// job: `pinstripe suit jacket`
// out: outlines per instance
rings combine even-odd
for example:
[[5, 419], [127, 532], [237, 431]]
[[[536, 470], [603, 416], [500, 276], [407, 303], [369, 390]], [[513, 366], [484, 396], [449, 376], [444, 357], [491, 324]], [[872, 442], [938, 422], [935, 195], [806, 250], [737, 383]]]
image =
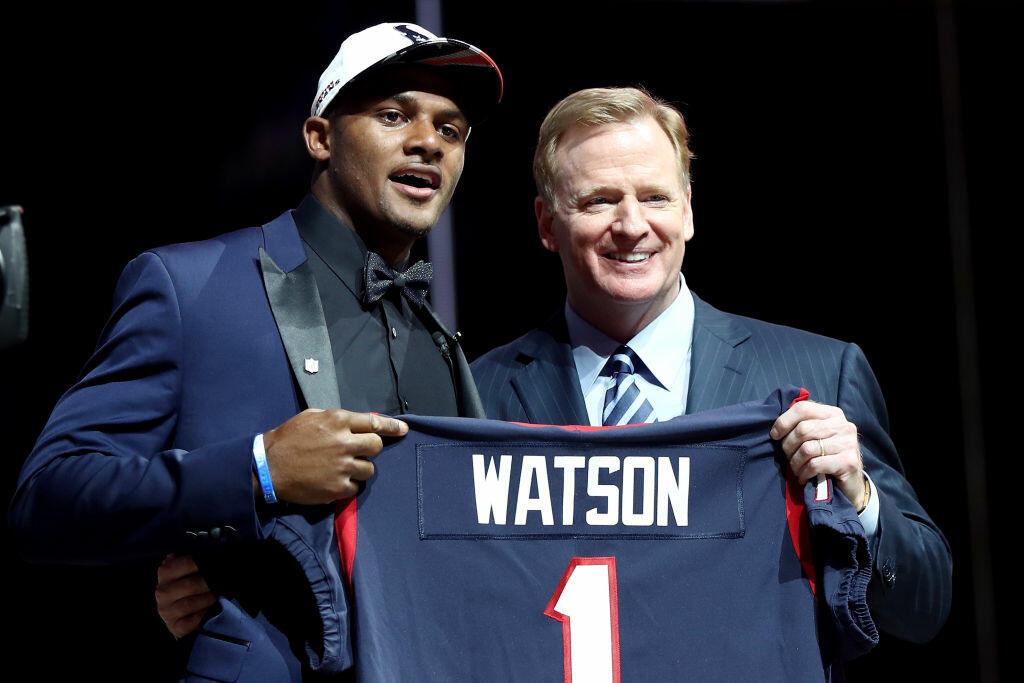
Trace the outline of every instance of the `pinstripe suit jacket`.
[[[879, 492], [880, 511], [874, 575], [869, 590], [869, 604], [875, 621], [886, 633], [920, 643], [934, 636], [947, 618], [951, 597], [952, 558], [946, 539], [919, 503], [908, 481], [888, 432], [888, 415], [878, 383], [860, 347], [833, 339], [719, 311], [694, 295], [695, 313], [690, 381], [686, 414], [765, 397], [780, 386], [790, 384], [805, 387], [816, 401], [839, 406], [859, 431], [865, 468]], [[473, 363], [472, 368], [488, 418], [548, 424], [588, 424], [588, 417], [575, 368], [563, 314], [559, 313], [542, 325], [509, 344], [488, 352]]]

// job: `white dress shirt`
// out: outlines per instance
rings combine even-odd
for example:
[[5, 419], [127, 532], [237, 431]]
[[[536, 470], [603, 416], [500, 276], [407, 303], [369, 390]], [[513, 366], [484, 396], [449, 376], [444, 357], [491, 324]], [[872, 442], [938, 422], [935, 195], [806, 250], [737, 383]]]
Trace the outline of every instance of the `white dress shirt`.
[[[679, 416], [685, 411], [689, 378], [694, 312], [693, 299], [680, 273], [680, 290], [671, 305], [627, 343], [642, 362], [642, 366], [638, 366], [636, 382], [643, 395], [650, 401], [658, 421], [664, 421]], [[601, 371], [620, 344], [584, 321], [566, 301], [565, 315], [576, 368], [591, 425], [601, 425], [606, 391], [614, 384], [614, 377], [601, 376]]]

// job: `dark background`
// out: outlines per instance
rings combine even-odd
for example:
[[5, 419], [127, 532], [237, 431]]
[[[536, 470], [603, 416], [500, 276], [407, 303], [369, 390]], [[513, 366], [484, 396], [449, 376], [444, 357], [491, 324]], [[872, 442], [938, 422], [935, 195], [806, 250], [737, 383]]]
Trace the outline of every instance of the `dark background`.
[[[1014, 483], [1003, 479], [1018, 455], [1009, 442], [1016, 418], [1005, 362], [1015, 335], [1001, 328], [1019, 312], [1018, 257], [1007, 238], [1022, 228], [1014, 195], [1020, 184], [1020, 5], [1009, 2], [567, 2], [465, 3], [443, 2], [444, 34], [482, 46], [503, 68], [506, 95], [500, 113], [474, 130], [452, 213], [456, 243], [459, 325], [471, 357], [523, 333], [560, 305], [564, 294], [558, 259], [540, 248], [534, 225], [530, 166], [537, 127], [550, 105], [581, 87], [641, 84], [681, 107], [692, 129], [695, 230], [683, 267], [690, 287], [719, 308], [858, 342], [870, 358], [888, 401], [893, 433], [911, 482], [953, 546], [955, 592], [951, 619], [936, 640], [921, 647], [886, 637], [876, 651], [848, 668], [852, 681], [902, 677], [980, 679], [1009, 675], [1009, 620], [1015, 610], [1011, 557]], [[21, 464], [60, 394], [74, 381], [103, 325], [120, 268], [140, 251], [162, 244], [202, 238], [268, 220], [302, 200], [312, 170], [298, 135], [321, 73], [345, 35], [379, 21], [413, 21], [415, 3], [403, 0], [378, 11], [371, 3], [305, 2], [259, 11], [254, 6], [166, 4], [124, 10], [47, 8], [40, 3], [0, 11], [0, 204], [23, 205], [31, 273], [30, 341], [0, 353], [0, 436], [4, 445], [2, 498], [9, 501]], [[39, 567], [19, 561], [5, 532], [6, 610], [5, 665], [32, 670], [32, 679], [55, 680], [91, 673], [126, 680], [155, 680], [174, 647], [154, 617], [151, 567]], [[995, 620], [980, 601], [975, 581], [996, 595]], [[966, 227], [970, 245], [951, 248], [951, 227]], [[981, 473], [982, 498], [968, 493], [967, 473]], [[943, 39], [938, 18], [952, 17], [953, 32]], [[967, 213], [951, 223], [950, 199]], [[991, 539], [991, 560], [975, 551]], [[974, 364], [972, 334], [981, 349]]]

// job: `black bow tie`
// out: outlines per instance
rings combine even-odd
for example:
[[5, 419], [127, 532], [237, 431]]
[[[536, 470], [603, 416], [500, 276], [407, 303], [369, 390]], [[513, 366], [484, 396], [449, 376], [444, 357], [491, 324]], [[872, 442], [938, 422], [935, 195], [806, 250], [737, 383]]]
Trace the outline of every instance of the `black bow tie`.
[[371, 306], [381, 299], [390, 288], [395, 287], [412, 303], [420, 307], [425, 306], [427, 293], [432, 277], [432, 264], [420, 260], [402, 272], [396, 272], [376, 253], [367, 251], [363, 274], [363, 285], [362, 302], [364, 306]]

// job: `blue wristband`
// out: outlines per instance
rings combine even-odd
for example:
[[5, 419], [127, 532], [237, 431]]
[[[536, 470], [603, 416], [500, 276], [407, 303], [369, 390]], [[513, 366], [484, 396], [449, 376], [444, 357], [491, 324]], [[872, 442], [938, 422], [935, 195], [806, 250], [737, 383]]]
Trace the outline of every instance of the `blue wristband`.
[[277, 500], [269, 470], [264, 447], [264, 436], [262, 432], [256, 435], [253, 444], [253, 456], [256, 470], [262, 491], [264, 499], [267, 503], [276, 503]]

